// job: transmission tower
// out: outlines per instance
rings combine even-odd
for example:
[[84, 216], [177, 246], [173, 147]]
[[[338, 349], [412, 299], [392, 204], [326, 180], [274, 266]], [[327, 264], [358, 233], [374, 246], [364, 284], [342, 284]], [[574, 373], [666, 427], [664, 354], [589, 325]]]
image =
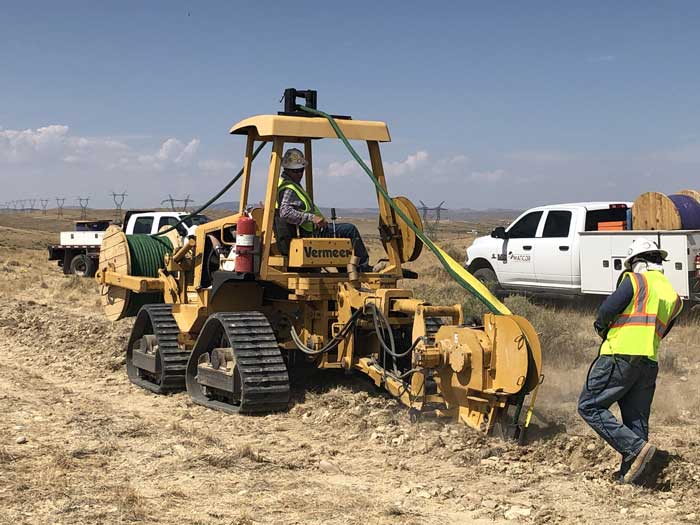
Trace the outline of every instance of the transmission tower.
[[65, 200], [65, 198], [56, 198], [57, 206], [57, 213], [58, 217], [63, 217], [63, 211]]
[[121, 223], [121, 218], [122, 206], [127, 195], [127, 192], [119, 193], [112, 192], [111, 194], [113, 198], [115, 206], [115, 223]]
[[30, 204], [30, 208], [29, 211], [32, 212], [34, 211], [37, 199], [35, 198], [31, 198], [33, 199], [29, 199]]
[[[172, 211], [187, 211], [188, 205], [190, 201], [191, 203], [190, 195], [188, 195], [183, 199], [175, 199], [169, 194], [168, 198], [162, 200], [160, 205], [164, 205], [165, 203], [169, 203]], [[178, 206], [175, 205], [179, 203], [184, 203], [181, 208], [178, 209]]]
[[42, 208], [43, 212], [43, 216], [47, 214], [47, 207], [49, 203], [49, 199], [45, 199], [41, 198], [40, 201]]
[[81, 217], [80, 215], [81, 220], [86, 220], [87, 218], [87, 212], [90, 198], [88, 197], [84, 198], [80, 197], [77, 197], [81, 210]]
[[422, 200], [419, 200], [421, 207], [423, 223], [426, 233], [433, 238], [437, 240], [438, 231], [441, 220], [441, 212], [448, 209], [443, 207], [444, 201], [442, 201], [438, 206], [432, 207], [427, 206]]

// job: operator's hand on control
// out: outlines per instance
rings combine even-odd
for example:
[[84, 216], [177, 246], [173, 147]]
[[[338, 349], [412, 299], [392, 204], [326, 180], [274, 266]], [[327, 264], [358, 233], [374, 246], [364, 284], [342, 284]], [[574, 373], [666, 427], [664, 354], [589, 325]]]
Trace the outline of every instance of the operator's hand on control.
[[315, 229], [321, 229], [327, 226], [328, 224], [326, 220], [323, 216], [315, 215], [312, 220]]

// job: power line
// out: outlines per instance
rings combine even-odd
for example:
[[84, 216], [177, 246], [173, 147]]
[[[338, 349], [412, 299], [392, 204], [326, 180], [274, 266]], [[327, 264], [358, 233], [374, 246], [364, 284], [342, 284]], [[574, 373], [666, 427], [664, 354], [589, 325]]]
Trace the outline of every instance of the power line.
[[60, 198], [56, 197], [57, 207], [57, 216], [61, 218], [63, 217], [63, 211], [65, 200], [65, 198]]
[[112, 192], [111, 195], [113, 198], [115, 206], [115, 223], [121, 223], [122, 206], [127, 195], [127, 192], [119, 193]]
[[78, 199], [81, 210], [81, 220], [86, 220], [87, 218], [87, 213], [90, 197], [88, 197], [84, 198], [80, 196], [76, 198]]
[[[190, 201], [191, 203], [190, 195], [188, 195], [183, 199], [176, 199], [169, 193], [168, 198], [161, 200], [161, 205], [166, 204], [164, 203], [169, 203], [172, 211], [187, 211], [188, 205]], [[180, 209], [175, 205], [179, 203], [184, 203]]]

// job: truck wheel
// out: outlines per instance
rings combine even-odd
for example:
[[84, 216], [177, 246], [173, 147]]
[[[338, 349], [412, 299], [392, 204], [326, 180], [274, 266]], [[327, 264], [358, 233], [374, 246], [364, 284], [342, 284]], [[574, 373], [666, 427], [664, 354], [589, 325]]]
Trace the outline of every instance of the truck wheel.
[[70, 273], [82, 277], [90, 277], [94, 276], [96, 268], [93, 260], [88, 256], [83, 254], [79, 254], [74, 257], [71, 261], [70, 266]]
[[473, 273], [474, 277], [478, 279], [481, 283], [488, 287], [497, 297], [501, 298], [505, 295], [499, 284], [497, 276], [494, 271], [490, 268], [480, 268]]

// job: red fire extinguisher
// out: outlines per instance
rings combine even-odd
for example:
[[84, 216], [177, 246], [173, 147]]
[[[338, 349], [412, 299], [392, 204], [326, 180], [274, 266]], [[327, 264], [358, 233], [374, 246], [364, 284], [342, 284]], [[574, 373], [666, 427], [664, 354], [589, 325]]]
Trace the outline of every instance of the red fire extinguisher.
[[254, 250], [256, 226], [254, 219], [248, 215], [243, 215], [238, 219], [236, 229], [236, 251], [237, 255], [235, 261], [235, 271], [243, 273], [252, 273], [254, 270]]

